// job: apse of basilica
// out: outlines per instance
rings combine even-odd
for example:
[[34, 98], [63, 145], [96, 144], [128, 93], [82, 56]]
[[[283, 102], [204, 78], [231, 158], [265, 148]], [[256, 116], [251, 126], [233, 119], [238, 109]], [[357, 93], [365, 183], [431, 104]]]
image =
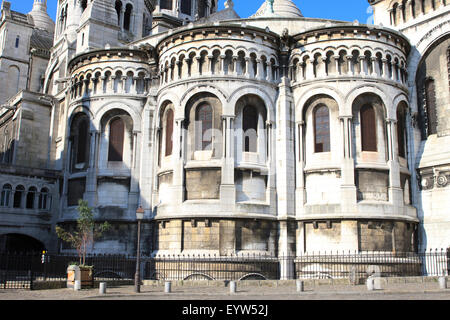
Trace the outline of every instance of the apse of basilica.
[[24, 244], [57, 252], [67, 252], [70, 248], [56, 240], [55, 225], [71, 228], [76, 223], [78, 199], [85, 199], [94, 210], [97, 222], [107, 221], [113, 226], [93, 248], [92, 253], [134, 253], [136, 249], [136, 209], [141, 206], [145, 211], [142, 246], [145, 254], [213, 254], [221, 256], [259, 253], [275, 257], [315, 251], [408, 252], [430, 248], [447, 248], [450, 244], [450, 183], [450, 4], [444, 0], [372, 0], [374, 25], [304, 17], [300, 9], [290, 0], [261, 1], [261, 8], [249, 18], [238, 17], [231, 0], [225, 2], [225, 10], [218, 10], [217, 0], [59, 0], [56, 23], [47, 14], [47, 0], [35, 0], [32, 12], [24, 14], [10, 10], [10, 3], [3, 0], [0, 30], [0, 104], [0, 251]]

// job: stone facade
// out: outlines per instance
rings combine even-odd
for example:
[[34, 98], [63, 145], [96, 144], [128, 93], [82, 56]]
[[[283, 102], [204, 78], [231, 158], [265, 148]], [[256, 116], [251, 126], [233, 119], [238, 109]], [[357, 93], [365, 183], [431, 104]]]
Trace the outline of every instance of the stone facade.
[[[103, 0], [83, 1], [59, 0], [53, 43], [47, 56], [45, 75], [40, 86], [35, 83], [39, 77], [31, 75], [32, 85], [11, 99], [11, 95], [0, 92], [0, 97], [9, 102], [1, 109], [0, 128], [4, 128], [3, 157], [11, 168], [23, 167], [54, 171], [57, 177], [48, 187], [52, 194], [51, 221], [71, 228], [77, 218], [76, 205], [79, 198], [87, 199], [99, 222], [108, 221], [114, 226], [93, 248], [94, 252], [133, 254], [136, 250], [135, 211], [140, 206], [144, 207], [143, 249], [146, 254], [165, 255], [209, 254], [218, 256], [260, 254], [276, 257], [322, 251], [391, 252], [409, 252], [432, 245], [448, 247], [448, 229], [439, 227], [449, 222], [444, 210], [448, 192], [447, 156], [440, 154], [447, 138], [447, 111], [449, 75], [442, 73], [449, 65], [448, 39], [444, 37], [435, 44], [431, 39], [442, 28], [447, 28], [448, 5], [441, 5], [400, 23], [390, 19], [387, 1], [371, 1], [375, 11], [375, 25], [305, 18], [291, 0], [267, 1], [251, 18], [241, 19], [233, 9], [233, 1], [226, 1], [224, 11], [217, 11], [217, 1], [157, 1], [129, 0], [112, 3]], [[411, 30], [416, 23], [433, 34], [419, 40]], [[22, 29], [31, 34], [40, 28], [24, 15]], [[433, 87], [427, 82], [426, 98], [419, 87], [433, 78], [436, 97], [426, 100]], [[435, 103], [435, 111], [422, 112], [422, 100]], [[282, 278], [288, 278], [294, 270], [287, 264], [282, 266]], [[23, 136], [11, 153], [9, 145], [15, 134]], [[48, 246], [46, 238], [38, 233], [27, 232]], [[17, 178], [17, 171], [8, 171], [12, 181]], [[7, 222], [14, 226], [15, 216], [10, 215]], [[2, 13], [7, 16], [8, 8], [5, 4]], [[0, 234], [10, 234], [1, 227]], [[63, 244], [58, 250], [68, 251]], [[1, 209], [9, 212], [9, 204]]]

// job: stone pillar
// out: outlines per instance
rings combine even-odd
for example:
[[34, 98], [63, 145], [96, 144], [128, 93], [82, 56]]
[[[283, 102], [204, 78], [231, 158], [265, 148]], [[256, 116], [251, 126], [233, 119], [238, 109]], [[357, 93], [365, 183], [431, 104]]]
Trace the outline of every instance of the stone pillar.
[[403, 196], [403, 191], [401, 187], [400, 176], [400, 166], [397, 153], [396, 146], [397, 142], [396, 133], [396, 121], [391, 119], [386, 119], [387, 136], [388, 148], [388, 162], [389, 170], [389, 200], [393, 205], [403, 206], [404, 201]]
[[352, 66], [352, 62], [353, 56], [351, 55], [347, 55], [346, 58], [347, 59], [348, 73], [349, 76], [353, 76]]
[[220, 55], [220, 71], [220, 75], [225, 75], [225, 63], [226, 55]]
[[304, 171], [305, 166], [304, 151], [305, 147], [304, 140], [304, 121], [300, 121], [296, 123], [296, 143], [295, 147], [296, 151], [296, 164], [297, 172], [295, 173], [296, 181], [296, 215], [297, 217], [301, 216], [304, 212], [304, 207], [306, 203], [306, 193]]
[[283, 220], [279, 222], [279, 248], [280, 270], [280, 280], [289, 280], [294, 279], [294, 262], [293, 257], [295, 253], [291, 251], [289, 238], [291, 237], [290, 232], [293, 231], [289, 229], [289, 220]]
[[383, 78], [388, 79], [389, 79], [389, 73], [388, 64], [388, 60], [386, 58], [382, 58], [383, 70]]
[[132, 147], [133, 145], [131, 164], [131, 174], [130, 189], [128, 199], [128, 217], [132, 219], [135, 217], [136, 208], [138, 207], [139, 203], [139, 197], [140, 193], [139, 191], [140, 169], [140, 161], [141, 139], [141, 131], [133, 131], [133, 142]]
[[273, 80], [272, 73], [272, 63], [271, 61], [267, 61], [267, 66], [266, 68], [267, 76], [266, 80], [270, 82], [274, 81]]
[[183, 200], [184, 172], [184, 153], [183, 155], [184, 147], [184, 131], [183, 126], [184, 118], [179, 118], [175, 120], [175, 124], [173, 135], [173, 155], [172, 160], [174, 169], [173, 176], [174, 199], [172, 200], [177, 204], [181, 204]]
[[223, 207], [227, 208], [227, 210], [233, 210], [235, 205], [236, 199], [236, 191], [234, 177], [235, 158], [234, 151], [234, 115], [228, 115], [222, 117], [223, 125], [223, 146], [222, 173], [222, 179], [220, 189], [220, 196], [221, 202]]
[[98, 152], [99, 146], [100, 132], [95, 130], [90, 132], [91, 136], [89, 158], [89, 163], [86, 180], [86, 199], [91, 207], [97, 207], [97, 184]]
[[256, 60], [257, 64], [257, 79], [260, 80], [265, 80], [264, 77], [263, 63], [261, 59], [258, 59]]
[[212, 55], [208, 55], [207, 57], [208, 61], [207, 64], [207, 68], [206, 75], [212, 75], [213, 71], [212, 73], [212, 67], [214, 56]]
[[353, 154], [352, 119], [353, 121], [352, 115], [342, 116], [339, 118], [341, 123], [341, 132], [343, 143], [341, 166], [341, 179], [342, 183], [340, 188], [341, 190], [341, 208], [344, 213], [352, 213], [357, 211], [356, 205], [357, 203], [357, 189], [355, 183], [355, 168]]
[[[364, 76], [366, 75], [365, 66], [366, 65], [365, 60], [365, 56], [361, 56], [357, 59], [359, 59], [360, 67], [360, 76]], [[369, 69], [368, 65], [367, 67], [367, 71]], [[368, 72], [367, 73], [368, 75]]]
[[377, 67], [377, 62], [376, 64], [377, 58], [375, 57], [371, 57], [372, 69], [372, 77], [376, 77], [378, 76]]
[[341, 74], [339, 68], [339, 64], [340, 56], [338, 55], [334, 55], [333, 57], [335, 64], [335, 75], [337, 75], [337, 76]]
[[234, 56], [232, 57], [233, 71], [233, 76], [237, 76], [238, 75], [237, 71], [238, 63], [238, 56]]
[[252, 70], [251, 61], [250, 57], [245, 57], [246, 65], [245, 76], [248, 78], [252, 77]]
[[290, 82], [287, 77], [283, 77], [279, 89], [279, 95], [277, 103], [279, 112], [277, 112], [276, 117], [277, 128], [276, 133], [276, 181], [278, 212], [279, 217], [283, 217], [294, 216], [295, 210], [294, 206], [295, 200], [295, 176], [291, 173], [295, 172], [295, 160], [294, 143], [293, 139], [294, 133], [293, 117], [294, 113], [294, 103], [291, 91]]

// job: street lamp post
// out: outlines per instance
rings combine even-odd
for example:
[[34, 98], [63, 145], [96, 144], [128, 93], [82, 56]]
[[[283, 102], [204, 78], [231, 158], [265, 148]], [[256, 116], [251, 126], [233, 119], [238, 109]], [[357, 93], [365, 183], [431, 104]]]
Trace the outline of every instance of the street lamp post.
[[136, 293], [140, 293], [140, 236], [141, 228], [140, 223], [141, 225], [141, 220], [143, 220], [145, 211], [144, 210], [141, 205], [137, 210], [136, 213], [136, 218], [138, 223], [137, 242], [137, 258], [136, 263], [135, 284], [135, 291]]

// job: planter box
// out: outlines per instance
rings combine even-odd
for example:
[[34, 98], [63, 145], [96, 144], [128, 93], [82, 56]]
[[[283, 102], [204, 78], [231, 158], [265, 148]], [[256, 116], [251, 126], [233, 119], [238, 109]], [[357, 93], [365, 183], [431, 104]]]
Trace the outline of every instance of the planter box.
[[80, 267], [75, 265], [72, 265], [68, 267], [67, 272], [67, 288], [72, 288], [72, 290], [75, 286], [75, 281], [80, 279], [81, 283], [81, 288], [93, 288], [94, 286], [93, 268]]

